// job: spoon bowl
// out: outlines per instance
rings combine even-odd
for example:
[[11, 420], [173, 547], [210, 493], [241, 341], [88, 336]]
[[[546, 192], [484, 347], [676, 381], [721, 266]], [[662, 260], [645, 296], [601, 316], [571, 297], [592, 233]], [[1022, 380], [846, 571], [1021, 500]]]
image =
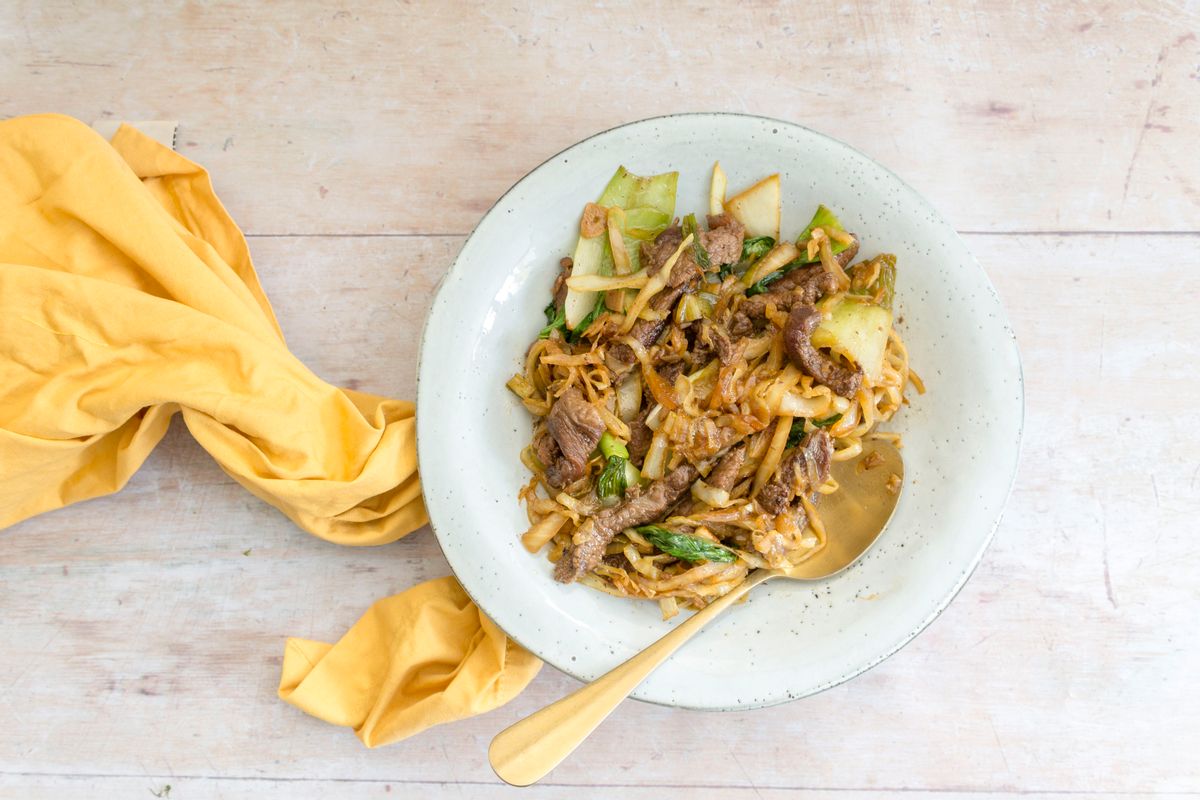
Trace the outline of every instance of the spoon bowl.
[[877, 540], [895, 511], [903, 481], [903, 462], [898, 448], [883, 438], [864, 442], [862, 452], [855, 458], [835, 463], [830, 472], [839, 490], [820, 499], [819, 514], [828, 536], [825, 546], [814, 556], [786, 569], [757, 569], [741, 584], [700, 611], [635, 656], [589, 684], [507, 728], [494, 738], [489, 749], [489, 760], [498, 777], [512, 785], [527, 786], [539, 780], [569, 755], [616, 707], [648, 675], [709, 622], [759, 584], [775, 578], [812, 581], [830, 578], [856, 562]]

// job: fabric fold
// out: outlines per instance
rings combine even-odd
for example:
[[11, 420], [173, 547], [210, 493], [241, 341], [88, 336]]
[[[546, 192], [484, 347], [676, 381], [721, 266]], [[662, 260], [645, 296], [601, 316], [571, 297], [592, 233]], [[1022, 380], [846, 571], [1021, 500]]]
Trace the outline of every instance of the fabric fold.
[[402, 594], [378, 601], [335, 645], [293, 638], [286, 643], [279, 689], [280, 698], [329, 723], [351, 727], [366, 746], [375, 747], [435, 725], [498, 707], [519, 694], [540, 669], [541, 662], [505, 637], [491, 621], [482, 615], [453, 578], [441, 578], [418, 585]]
[[[228, 475], [312, 534], [343, 545], [376, 545], [396, 540], [427, 522], [417, 469], [413, 403], [331, 387], [291, 355], [252, 264], [246, 240], [215, 194], [204, 169], [128, 126], [120, 127], [111, 144], [77, 120], [52, 114], [0, 121], [0, 402], [0, 529], [47, 510], [119, 491], [162, 438], [175, 412]], [[350, 719], [370, 746], [503, 703], [531, 679], [537, 662], [481, 615], [449, 577], [379, 602], [332, 651], [294, 639], [287, 651], [312, 658], [314, 669], [285, 694], [288, 700], [323, 718]], [[407, 665], [421, 672], [433, 664], [450, 678], [397, 678]], [[356, 704], [346, 705], [342, 686], [355, 687]], [[356, 660], [339, 656], [355, 649]]]

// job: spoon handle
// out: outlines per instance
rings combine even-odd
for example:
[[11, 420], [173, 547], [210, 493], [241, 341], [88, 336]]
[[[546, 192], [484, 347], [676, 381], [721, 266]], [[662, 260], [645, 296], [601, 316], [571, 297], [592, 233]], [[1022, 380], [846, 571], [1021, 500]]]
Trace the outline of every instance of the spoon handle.
[[710, 621], [754, 587], [775, 574], [767, 570], [758, 570], [738, 587], [695, 614], [641, 652], [588, 685], [521, 720], [503, 731], [494, 738], [489, 749], [489, 760], [496, 774], [507, 783], [518, 786], [527, 786], [541, 779], [571, 753], [617, 706], [649, 674]]

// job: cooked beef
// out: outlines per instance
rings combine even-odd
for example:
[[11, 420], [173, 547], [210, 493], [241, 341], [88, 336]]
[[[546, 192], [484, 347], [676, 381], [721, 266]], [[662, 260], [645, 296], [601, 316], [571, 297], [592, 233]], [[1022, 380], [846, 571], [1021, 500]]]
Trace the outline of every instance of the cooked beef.
[[605, 549], [617, 533], [627, 528], [649, 523], [659, 519], [684, 496], [698, 475], [697, 468], [685, 462], [661, 479], [653, 482], [646, 490], [631, 497], [628, 493], [620, 504], [586, 519], [575, 531], [570, 544], [556, 565], [555, 579], [569, 584], [591, 570], [603, 559]]
[[833, 449], [832, 439], [825, 430], [817, 430], [809, 433], [801, 443], [785, 455], [771, 480], [760, 490], [756, 498], [759, 505], [769, 514], [779, 515], [789, 508], [795, 496], [811, 492], [824, 483], [828, 477], [832, 461]]
[[[639, 319], [633, 324], [629, 334], [644, 347], [648, 348], [656, 342], [669, 322], [674, 305], [684, 293], [686, 287], [681, 286], [673, 288], [668, 287], [651, 299], [649, 306], [656, 311], [666, 312], [664, 319], [658, 320]], [[610, 355], [618, 362], [626, 366], [632, 365], [637, 359], [636, 355], [629, 345], [622, 342], [611, 346]]]
[[683, 240], [682, 229], [678, 224], [674, 224], [663, 230], [652, 242], [642, 242], [641, 247], [641, 266], [647, 270], [648, 274], [656, 274], [675, 251]]
[[787, 314], [795, 304], [811, 305], [822, 296], [837, 289], [836, 279], [819, 264], [794, 269], [774, 284], [767, 292], [746, 298], [739, 307], [730, 324], [730, 329], [735, 335], [746, 336], [762, 329], [766, 321], [764, 313], [769, 302], [781, 312]]
[[721, 459], [707, 477], [706, 482], [714, 488], [729, 491], [734, 487], [737, 477], [745, 459], [746, 451], [745, 445], [739, 444], [730, 449]]
[[[731, 219], [728, 224], [713, 230], [699, 232], [701, 242], [709, 253], [711, 264], [715, 266], [736, 262], [740, 258], [742, 238], [744, 234], [741, 224]], [[641, 265], [652, 275], [657, 274], [678, 248], [684, 237], [680, 226], [672, 225], [659, 234], [654, 241], [641, 244]], [[701, 277], [702, 271], [696, 261], [693, 249], [689, 247], [682, 252], [672, 269], [668, 284], [672, 288], [692, 283]]]
[[694, 253], [689, 247], [680, 257], [672, 269], [668, 284], [668, 288], [687, 287], [689, 291], [702, 278], [703, 272], [695, 260]]
[[712, 358], [715, 351], [711, 337], [704, 333], [705, 328], [710, 324], [707, 320], [701, 320], [697, 322], [688, 324], [684, 329], [688, 342], [687, 349], [683, 356], [688, 365], [689, 369], [693, 370], [705, 366]]
[[792, 362], [814, 378], [818, 382], [828, 387], [837, 394], [847, 398], [855, 396], [861, 386], [863, 372], [856, 367], [852, 368], [837, 362], [814, 347], [811, 342], [811, 334], [821, 321], [821, 313], [812, 305], [795, 305], [789, 315], [783, 334], [785, 348]]
[[535, 454], [540, 462], [548, 467], [558, 460], [561, 455], [561, 451], [546, 427], [543, 420], [536, 425], [532, 444]]
[[656, 365], [656, 370], [668, 386], [674, 386], [676, 379], [684, 372], [685, 364], [681, 361], [675, 361], [673, 362]]
[[712, 324], [705, 328], [722, 365], [729, 365], [741, 361], [748, 343], [743, 337], [735, 341], [720, 325]]
[[556, 309], [561, 310], [564, 308], [566, 296], [568, 291], [566, 281], [571, 275], [573, 264], [572, 258], [565, 257], [560, 260], [560, 271], [555, 280], [552, 291], [553, 298]]
[[647, 426], [645, 421], [652, 407], [650, 403], [643, 402], [642, 408], [637, 417], [629, 423], [631, 434], [627, 447], [630, 453], [631, 460], [639, 470], [649, 449], [654, 432]]
[[735, 341], [720, 324], [704, 319], [688, 326], [685, 330], [689, 342], [687, 352], [682, 356], [692, 370], [705, 367], [716, 356], [724, 366], [740, 361], [743, 356], [748, 342], [741, 339]]
[[[667, 286], [650, 300], [650, 308], [665, 315], [661, 320], [638, 319], [630, 330], [630, 335], [646, 348], [655, 343], [669, 323], [676, 304], [684, 294], [693, 290], [703, 273], [695, 260], [693, 250], [687, 249], [681, 255], [672, 269]], [[682, 242], [682, 231], [678, 225], [672, 225], [659, 234], [653, 242], [642, 244], [642, 266], [651, 274], [657, 274]], [[714, 231], [702, 232], [702, 241], [709, 242], [704, 237], [712, 236], [711, 241], [718, 255], [714, 256], [710, 249], [710, 258], [714, 265], [728, 263], [720, 260], [728, 256], [736, 244], [737, 257], [740, 257], [743, 230], [740, 224], [730, 218], [726, 221], [723, 216], [711, 218], [722, 222]], [[632, 365], [637, 357], [628, 345], [621, 343], [613, 346], [609, 353], [617, 364]]]
[[851, 233], [852, 241], [847, 248], [839, 253], [835, 254], [835, 259], [842, 268], [846, 269], [857, 255], [860, 247], [860, 242], [856, 234]]
[[[824, 295], [837, 289], [836, 279], [818, 263], [792, 269], [773, 284], [767, 292], [746, 298], [738, 308], [729, 324], [729, 332], [737, 337], [749, 336], [762, 329], [765, 323], [765, 311], [768, 301], [783, 313], [788, 313], [796, 303], [811, 305]], [[853, 259], [860, 248], [856, 237], [850, 246], [835, 257], [844, 269]]]
[[[578, 387], [572, 387], [555, 401], [546, 419], [546, 431], [550, 436], [538, 438], [535, 448], [546, 469], [546, 477], [551, 484], [560, 488], [577, 480], [583, 476], [589, 458], [606, 427], [597, 409], [589, 404]], [[545, 441], [547, 437], [552, 440], [553, 448]]]
[[681, 516], [688, 516], [697, 505], [689, 493], [685, 493], [679, 501], [662, 516], [668, 519], [672, 517]]
[[710, 230], [699, 233], [701, 242], [708, 254], [712, 266], [717, 267], [737, 263], [741, 258], [745, 231], [743, 225], [728, 214], [708, 215], [707, 220]]
[[747, 300], [731, 318], [728, 325], [730, 333], [735, 336], [741, 338], [748, 337], [754, 335], [756, 328], [756, 319], [744, 310]]

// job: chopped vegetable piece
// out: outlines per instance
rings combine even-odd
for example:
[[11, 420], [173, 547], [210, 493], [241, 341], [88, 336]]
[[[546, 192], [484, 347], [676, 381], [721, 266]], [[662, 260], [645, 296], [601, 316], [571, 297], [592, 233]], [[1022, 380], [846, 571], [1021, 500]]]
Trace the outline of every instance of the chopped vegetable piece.
[[625, 462], [625, 477], [626, 487], [635, 486], [642, 480], [639, 470], [632, 464], [632, 462], [626, 459]]
[[792, 424], [786, 443], [786, 448], [791, 448], [797, 446], [800, 442], [804, 435], [805, 421], [803, 418], [797, 418]]
[[[602, 237], [586, 238], [580, 237], [573, 255], [572, 277], [603, 274], [601, 267], [604, 258], [607, 241]], [[590, 291], [573, 290], [568, 287], [564, 308], [566, 325], [571, 330], [579, 329], [582, 321], [594, 307], [595, 293]]]
[[608, 291], [621, 289], [640, 288], [647, 284], [649, 277], [644, 270], [632, 274], [604, 275], [587, 275], [579, 276], [573, 275], [567, 279], [566, 284], [569, 290]]
[[613, 455], [608, 457], [605, 467], [599, 476], [596, 485], [597, 495], [601, 500], [610, 501], [622, 498], [627, 487], [627, 475], [626, 470], [627, 458], [617, 455]]
[[694, 256], [696, 262], [702, 270], [707, 271], [711, 269], [711, 261], [708, 253], [701, 240], [700, 233], [696, 219], [695, 214], [688, 214], [684, 219], [682, 223], [682, 232], [684, 236], [693, 236], [693, 242], [692, 244]]
[[[851, 294], [866, 295], [873, 297], [877, 305], [892, 311], [894, 299], [896, 271], [896, 257], [891, 254], [880, 254], [868, 262], [859, 265], [854, 269], [855, 276], [851, 284]], [[876, 275], [873, 281], [865, 286], [859, 285], [859, 275]]]
[[845, 416], [841, 413], [837, 413], [826, 418], [819, 420], [812, 420], [813, 427], [822, 428], [832, 427]]
[[629, 458], [629, 453], [624, 442], [606, 430], [602, 435], [598, 446], [601, 454], [607, 458], [615, 456], [627, 459]]
[[544, 310], [545, 315], [548, 323], [539, 333], [538, 338], [543, 339], [549, 338], [551, 334], [554, 330], [562, 330], [565, 326], [565, 314], [563, 310], [557, 308], [556, 304], [552, 301]]
[[737, 554], [728, 548], [705, 539], [693, 535], [673, 532], [656, 525], [636, 527], [636, 531], [661, 552], [689, 562], [704, 561], [729, 563], [737, 560]]
[[[645, 177], [636, 176], [620, 166], [595, 204], [607, 208], [616, 206], [627, 212], [626, 227], [633, 227], [627, 215], [631, 209], [647, 209], [638, 213], [637, 227], [651, 239], [667, 225], [674, 214], [677, 172]], [[597, 235], [591, 238], [579, 236], [573, 258], [572, 276], [599, 275], [611, 275], [613, 271], [613, 258], [607, 237]], [[596, 292], [569, 288], [565, 304], [566, 326], [573, 331], [586, 328], [585, 319], [594, 308]], [[639, 270], [639, 250], [633, 236], [628, 236], [627, 246], [631, 272]]]
[[[822, 228], [828, 233], [832, 231], [844, 233], [844, 228], [834, 213], [823, 205], [819, 205], [811, 221], [798, 237], [796, 241], [801, 250], [801, 263], [815, 263], [820, 260], [817, 254], [810, 256], [805, 248], [808, 242], [812, 237], [812, 233], [815, 228]], [[839, 241], [835, 235], [830, 233], [832, 254], [837, 254], [843, 251], [848, 247], [851, 240]]]
[[724, 213], [724, 205], [727, 186], [727, 179], [726, 175], [718, 162], [715, 162], [713, 167], [709, 199], [709, 213], [713, 215], [718, 215]]
[[800, 254], [798, 248], [788, 240], [777, 244], [742, 275], [742, 281], [749, 287], [770, 273], [778, 270], [782, 270], [795, 262]]
[[586, 238], [592, 238], [600, 235], [605, 230], [606, 222], [606, 209], [595, 203], [586, 203], [581, 217], [580, 230], [580, 235]]
[[615, 271], [619, 276], [632, 273], [631, 262], [625, 240], [624, 233], [626, 222], [625, 213], [618, 205], [608, 209], [606, 224], [610, 249]]
[[843, 300], [834, 307], [829, 317], [823, 320], [813, 332], [811, 340], [814, 347], [829, 349], [844, 356], [857, 365], [872, 382], [881, 380], [884, 357], [892, 325], [892, 312], [880, 306], [851, 300]]
[[590, 313], [581, 320], [579, 325], [577, 326], [567, 334], [567, 340], [571, 343], [577, 343], [582, 337], [584, 333], [591, 325], [604, 309], [604, 294], [599, 294], [596, 298], [595, 304]]
[[750, 286], [745, 293], [747, 297], [752, 296], [766, 292], [771, 284], [783, 277], [786, 271], [781, 269], [767, 275]]
[[641, 240], [652, 240], [671, 223], [671, 218], [668, 213], [647, 207], [637, 207], [625, 210], [625, 232], [628, 236]]
[[778, 239], [780, 228], [781, 206], [781, 192], [779, 175], [775, 174], [764, 179], [753, 186], [725, 202], [725, 209], [744, 226], [748, 235], [755, 236], [771, 236]]
[[742, 260], [748, 263], [755, 261], [760, 258], [772, 249], [775, 244], [775, 239], [769, 236], [757, 236], [759, 237], [748, 238], [744, 240], [742, 250]]
[[775, 239], [769, 236], [763, 236], [744, 239], [741, 258], [737, 264], [726, 264], [721, 267], [718, 273], [719, 279], [723, 280], [735, 271], [743, 275], [749, 268], [774, 247]]
[[641, 207], [647, 207], [670, 215], [674, 213], [678, 172], [671, 172], [658, 175], [642, 177], [629, 172], [624, 166], [620, 166], [606, 187], [598, 203], [607, 207], [617, 205], [626, 210]]
[[637, 415], [641, 409], [641, 403], [643, 392], [640, 371], [632, 370], [618, 386], [616, 394], [616, 406], [618, 415], [621, 420], [627, 423], [631, 422]]
[[682, 325], [711, 315], [713, 307], [709, 301], [698, 295], [692, 294], [685, 294], [678, 303], [675, 310], [674, 318], [677, 323]]

